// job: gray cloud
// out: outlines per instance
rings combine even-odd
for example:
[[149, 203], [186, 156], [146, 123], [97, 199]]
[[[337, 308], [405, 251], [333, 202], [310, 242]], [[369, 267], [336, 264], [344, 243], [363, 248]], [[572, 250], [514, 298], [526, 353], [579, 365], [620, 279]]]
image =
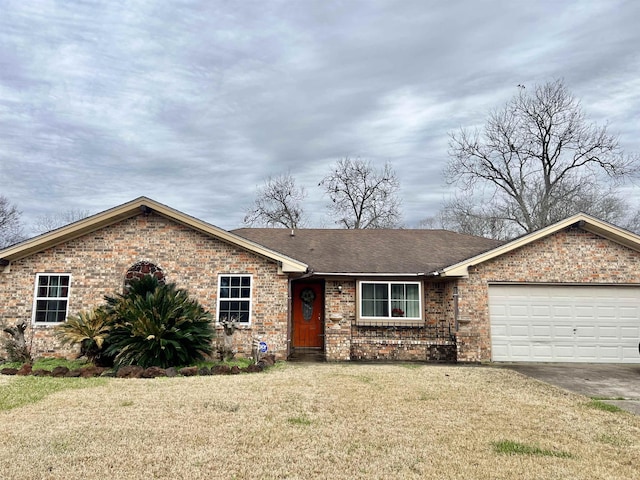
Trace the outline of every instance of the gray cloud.
[[0, 28], [0, 193], [19, 205], [27, 223], [39, 215], [78, 208], [100, 211], [143, 194], [225, 228], [238, 227], [258, 185], [269, 175], [290, 171], [309, 192], [307, 210], [314, 224], [330, 226], [317, 183], [337, 159], [349, 155], [369, 158], [379, 165], [391, 160], [401, 180], [405, 222], [410, 226], [435, 213], [449, 192], [440, 175], [447, 158], [448, 132], [459, 127], [481, 125], [490, 109], [501, 105], [516, 92], [516, 84], [532, 85], [562, 76], [594, 121], [609, 123], [627, 151], [640, 151], [637, 129], [640, 101], [640, 35], [634, 21], [640, 17], [640, 4], [632, 1], [444, 2], [416, 0], [394, 1], [177, 1], [167, 2], [59, 1], [25, 2], [4, 0]]

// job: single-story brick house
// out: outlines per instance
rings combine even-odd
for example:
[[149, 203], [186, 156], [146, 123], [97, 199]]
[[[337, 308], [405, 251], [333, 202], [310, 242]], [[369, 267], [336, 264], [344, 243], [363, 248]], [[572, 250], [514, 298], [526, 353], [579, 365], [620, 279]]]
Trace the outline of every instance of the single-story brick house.
[[363, 360], [544, 361], [640, 363], [640, 237], [582, 213], [508, 243], [441, 230], [240, 229], [228, 232], [150, 199], [143, 197], [0, 251], [0, 323], [11, 324], [26, 321], [33, 356], [70, 355], [52, 335], [52, 327], [70, 315], [101, 305], [104, 295], [122, 292], [126, 277], [153, 273], [186, 289], [219, 319], [237, 317], [241, 326], [233, 339], [240, 355], [250, 355], [253, 340], [261, 339], [280, 360], [309, 352], [331, 361]]

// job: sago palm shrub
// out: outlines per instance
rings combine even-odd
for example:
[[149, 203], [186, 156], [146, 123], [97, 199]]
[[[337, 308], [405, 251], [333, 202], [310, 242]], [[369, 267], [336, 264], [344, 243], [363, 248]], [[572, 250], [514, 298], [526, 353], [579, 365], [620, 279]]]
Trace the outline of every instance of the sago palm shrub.
[[212, 351], [212, 340], [215, 334], [211, 321], [211, 315], [195, 300], [190, 298], [186, 290], [177, 288], [175, 284], [160, 284], [155, 277], [146, 276], [132, 282], [124, 294], [113, 297], [105, 297], [107, 304], [106, 310], [110, 317], [111, 327], [108, 338], [107, 354], [113, 355], [116, 366], [133, 364], [145, 367], [154, 366], [165, 368], [170, 366], [187, 365], [201, 360]]
[[101, 364], [110, 363], [104, 354], [104, 350], [110, 329], [110, 315], [102, 308], [99, 307], [91, 311], [82, 312], [74, 316], [69, 316], [65, 323], [56, 326], [55, 333], [63, 344], [80, 344], [81, 354], [86, 356], [88, 360], [97, 365]]

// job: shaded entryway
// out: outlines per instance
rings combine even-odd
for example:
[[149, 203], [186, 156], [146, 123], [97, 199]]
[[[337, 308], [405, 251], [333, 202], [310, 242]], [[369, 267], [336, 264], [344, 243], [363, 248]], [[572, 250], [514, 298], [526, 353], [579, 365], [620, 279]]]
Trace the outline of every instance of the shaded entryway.
[[324, 358], [324, 281], [297, 281], [292, 283], [292, 312], [291, 347], [290, 359], [320, 360]]

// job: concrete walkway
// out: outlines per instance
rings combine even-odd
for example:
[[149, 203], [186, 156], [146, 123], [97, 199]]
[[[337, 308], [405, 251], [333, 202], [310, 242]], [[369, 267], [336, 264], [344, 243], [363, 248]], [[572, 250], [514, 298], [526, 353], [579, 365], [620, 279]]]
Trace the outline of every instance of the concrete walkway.
[[587, 396], [600, 398], [609, 403], [627, 411], [640, 415], [640, 365], [618, 364], [547, 363], [494, 363], [493, 366], [511, 369], [528, 376], [573, 392]]

